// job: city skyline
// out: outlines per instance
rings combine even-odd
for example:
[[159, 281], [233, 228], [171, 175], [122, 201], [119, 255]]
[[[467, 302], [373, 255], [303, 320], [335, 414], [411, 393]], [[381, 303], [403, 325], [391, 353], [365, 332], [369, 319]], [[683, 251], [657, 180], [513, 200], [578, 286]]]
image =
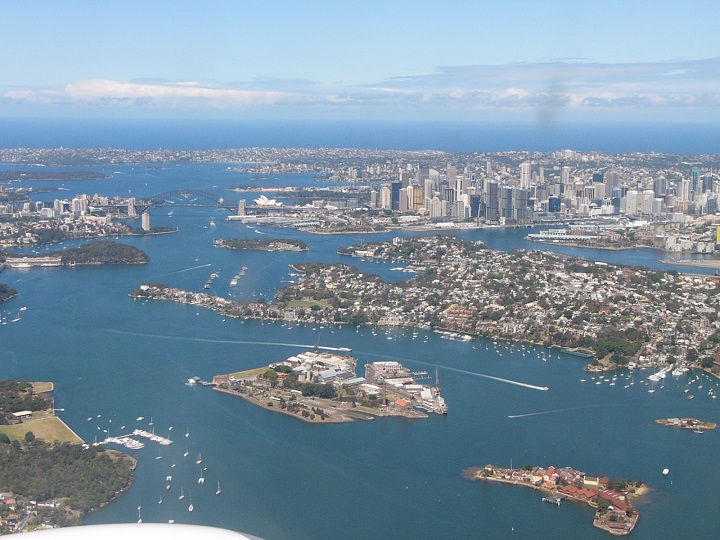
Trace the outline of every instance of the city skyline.
[[41, 0], [5, 5], [6, 27], [0, 41], [7, 54], [0, 58], [0, 117], [95, 117], [172, 118], [526, 121], [547, 124], [581, 121], [718, 121], [720, 66], [718, 40], [712, 26], [720, 12], [720, 6], [710, 2], [611, 2], [573, 6], [561, 1], [489, 3], [396, 2], [388, 5], [372, 1], [360, 5], [324, 2], [212, 3], [174, 2], [96, 4], [80, 1], [59, 4]]

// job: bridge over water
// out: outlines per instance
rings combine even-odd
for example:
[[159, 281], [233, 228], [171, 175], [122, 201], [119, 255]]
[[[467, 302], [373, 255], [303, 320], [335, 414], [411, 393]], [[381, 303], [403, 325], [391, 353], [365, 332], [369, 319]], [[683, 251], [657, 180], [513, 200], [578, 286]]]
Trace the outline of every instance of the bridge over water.
[[[234, 215], [239, 215], [241, 200], [229, 202], [217, 194], [208, 191], [187, 189], [180, 189], [161, 193], [145, 198], [136, 200], [134, 206], [136, 214], [140, 214], [153, 208], [166, 206], [179, 207], [203, 207], [222, 208]], [[265, 214], [269, 212], [293, 212], [305, 210], [305, 208], [286, 206], [270, 206], [246, 205], [243, 210], [247, 214]], [[127, 211], [130, 202], [126, 200], [122, 203], [95, 207], [108, 210], [112, 208]]]

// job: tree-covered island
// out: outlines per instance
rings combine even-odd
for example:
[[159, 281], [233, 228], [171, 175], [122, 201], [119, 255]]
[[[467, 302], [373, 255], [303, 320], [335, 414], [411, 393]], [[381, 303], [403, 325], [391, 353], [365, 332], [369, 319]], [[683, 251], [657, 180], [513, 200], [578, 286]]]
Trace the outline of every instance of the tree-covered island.
[[306, 251], [309, 249], [304, 241], [296, 239], [258, 238], [247, 238], [243, 239], [231, 238], [229, 239], [218, 239], [214, 240], [214, 246], [237, 250], [281, 251]]
[[466, 479], [495, 482], [524, 486], [540, 490], [547, 495], [542, 501], [560, 506], [565, 499], [586, 504], [596, 509], [593, 525], [614, 535], [628, 535], [634, 529], [640, 514], [631, 504], [631, 499], [641, 496], [648, 490], [640, 480], [634, 481], [587, 475], [570, 467], [558, 468], [551, 466], [546, 469], [530, 465], [515, 469], [487, 465], [481, 468], [476, 467], [465, 469], [462, 473]]
[[53, 253], [60, 255], [63, 265], [111, 264], [143, 264], [149, 262], [149, 257], [142, 251], [136, 247], [120, 243], [107, 241], [94, 241], [73, 249], [64, 250]]
[[392, 283], [343, 263], [296, 263], [292, 268], [303, 276], [299, 282], [279, 290], [273, 302], [241, 303], [213, 296], [175, 289], [144, 286], [130, 294], [145, 298], [165, 299], [209, 307], [229, 316], [330, 324], [366, 324], [425, 328], [462, 336], [522, 341], [588, 352], [594, 358], [588, 370], [616, 369], [633, 363], [640, 367], [675, 364], [714, 370], [713, 355], [720, 352], [720, 321], [717, 314], [720, 306], [720, 277], [690, 275], [583, 260], [548, 252], [515, 250], [510, 252], [488, 250], [482, 243], [464, 241], [455, 237], [432, 236], [353, 246], [341, 249], [341, 254], [395, 261], [418, 274], [413, 279]]
[[47, 267], [60, 266], [115, 264], [143, 264], [149, 262], [149, 257], [141, 250], [133, 246], [115, 242], [101, 240], [88, 243], [76, 248], [55, 251], [39, 256], [18, 256], [8, 253], [4, 253], [5, 263], [8, 267], [22, 267], [43, 266]]
[[19, 294], [17, 290], [10, 286], [6, 284], [0, 283], [0, 304], [10, 299], [15, 297]]
[[126, 490], [132, 482], [131, 472], [135, 462], [127, 455], [98, 446], [86, 446], [53, 412], [53, 401], [42, 390], [52, 390], [52, 384], [10, 380], [2, 380], [0, 384], [0, 534], [51, 526], [67, 526], [80, 524], [88, 514], [106, 504]]

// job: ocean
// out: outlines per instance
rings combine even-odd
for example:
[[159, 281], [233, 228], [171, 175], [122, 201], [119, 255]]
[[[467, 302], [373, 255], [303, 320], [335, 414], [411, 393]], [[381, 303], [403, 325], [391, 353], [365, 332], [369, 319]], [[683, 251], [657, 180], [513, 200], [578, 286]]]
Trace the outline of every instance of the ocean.
[[290, 120], [200, 120], [124, 119], [0, 118], [0, 147], [54, 148], [59, 147], [110, 147], [134, 149], [170, 148], [175, 149], [200, 149], [254, 147], [316, 147], [412, 150], [437, 150], [462, 153], [511, 151], [515, 150], [548, 151], [567, 149], [613, 153], [652, 152], [697, 154], [720, 152], [720, 125], [713, 123], [647, 123], [635, 124], [613, 123], [580, 123], [544, 124], [529, 122], [449, 122]]
[[[299, 261], [339, 261], [338, 247], [368, 238], [358, 235], [327, 236], [227, 222], [224, 209], [169, 206], [152, 210], [152, 225], [178, 226], [178, 234], [122, 239], [148, 252], [149, 265], [5, 270], [0, 280], [20, 290], [20, 296], [0, 306], [1, 314], [22, 317], [18, 322], [0, 326], [0, 377], [54, 381], [60, 417], [88, 442], [143, 427], [175, 440], [168, 448], [153, 444], [131, 453], [139, 459], [134, 484], [127, 493], [89, 518], [88, 523], [134, 522], [141, 505], [143, 521], [204, 524], [246, 532], [270, 540], [363, 539], [380, 535], [390, 538], [608, 538], [607, 534], [592, 527], [592, 509], [571, 502], [558, 507], [541, 503], [541, 493], [520, 487], [472, 482], [460, 477], [463, 468], [488, 464], [570, 466], [588, 473], [643, 480], [653, 489], [638, 506], [641, 514], [633, 539], [712, 538], [720, 531], [720, 515], [713, 510], [720, 473], [713, 463], [720, 450], [720, 435], [715, 430], [700, 434], [656, 426], [654, 419], [685, 415], [720, 423], [720, 405], [706, 393], [719, 382], [694, 373], [668, 379], [651, 394], [641, 382], [649, 373], [618, 373], [619, 384], [595, 383], [581, 370], [585, 362], [574, 356], [511, 343], [459, 342], [439, 338], [438, 334], [385, 329], [298, 326], [229, 319], [210, 311], [175, 303], [134, 301], [127, 294], [140, 284], [153, 281], [199, 291], [211, 272], [221, 272], [210, 293], [237, 299], [270, 297], [288, 280], [289, 264]], [[359, 365], [378, 360], [399, 360], [415, 371], [438, 371], [450, 414], [421, 420], [387, 418], [345, 425], [311, 426], [206, 388], [190, 388], [183, 383], [195, 374], [203, 378], [267, 364], [309, 349], [318, 341], [322, 346], [351, 347]], [[213, 190], [233, 201], [239, 195], [226, 189], [249, 178], [220, 164], [187, 164], [152, 170], [130, 166], [113, 167], [111, 179], [51, 184], [75, 193], [150, 195], [167, 191], [169, 186]], [[305, 240], [311, 250], [301, 253], [236, 252], [212, 247], [213, 238], [254, 237], [261, 233]], [[662, 268], [663, 253], [645, 249], [616, 252], [549, 246], [556, 250], [592, 259]], [[469, 240], [483, 240], [493, 249], [539, 248], [523, 240], [528, 228], [475, 230], [462, 233]], [[394, 264], [353, 259], [349, 262], [389, 280], [407, 279], [407, 274], [391, 270]], [[312, 176], [278, 174], [258, 183], [264, 185], [314, 184]], [[484, 378], [483, 374], [549, 388], [547, 393]], [[245, 265], [248, 272], [233, 289], [228, 282]], [[202, 472], [195, 458], [202, 453], [205, 484], [196, 482]], [[690, 384], [696, 397], [690, 402], [682, 390]], [[386, 233], [372, 239], [390, 239], [398, 233]], [[33, 182], [21, 185], [42, 187], [51, 183]]]

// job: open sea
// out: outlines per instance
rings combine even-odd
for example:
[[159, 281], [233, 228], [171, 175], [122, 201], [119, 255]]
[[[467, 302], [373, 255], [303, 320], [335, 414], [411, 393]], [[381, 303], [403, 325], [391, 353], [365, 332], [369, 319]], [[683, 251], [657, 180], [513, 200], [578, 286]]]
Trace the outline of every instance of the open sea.
[[575, 123], [553, 124], [511, 122], [506, 123], [362, 121], [280, 120], [192, 120], [128, 119], [0, 118], [0, 148], [9, 147], [53, 148], [60, 147], [90, 148], [109, 147], [136, 149], [168, 148], [177, 149], [202, 149], [256, 147], [314, 147], [419, 150], [429, 149], [450, 152], [493, 152], [518, 150], [547, 151], [567, 149], [613, 153], [650, 152], [697, 154], [720, 152], [720, 125], [716, 123], [645, 123], [639, 124], [607, 123]]
[[[699, 434], [655, 425], [655, 418], [689, 416], [720, 423], [720, 404], [707, 393], [719, 383], [695, 372], [667, 379], [650, 394], [642, 383], [649, 372], [620, 372], [616, 385], [594, 381], [582, 371], [582, 358], [513, 343], [457, 342], [430, 333], [383, 329], [298, 326], [226, 319], [211, 311], [174, 303], [134, 301], [127, 294], [141, 283], [158, 282], [199, 291], [212, 272], [220, 271], [211, 293], [241, 300], [273, 295], [290, 278], [288, 264], [299, 261], [339, 261], [338, 247], [363, 240], [359, 235], [324, 236], [227, 222], [224, 209], [168, 206], [152, 210], [152, 224], [178, 227], [178, 234], [121, 239], [149, 253], [149, 265], [5, 270], [0, 280], [20, 290], [20, 296], [0, 306], [9, 323], [0, 327], [0, 378], [55, 381], [59, 416], [87, 442], [144, 427], [175, 441], [165, 448], [153, 443], [130, 453], [139, 459], [132, 489], [88, 519], [89, 523], [135, 522], [141, 505], [143, 521], [214, 525], [248, 533], [270, 540], [364, 539], [378, 537], [406, 539], [467, 538], [608, 538], [608, 534], [592, 527], [593, 509], [570, 502], [559, 507], [541, 503], [541, 493], [521, 487], [467, 481], [460, 476], [463, 468], [488, 464], [570, 466], [588, 473], [643, 480], [653, 489], [638, 505], [641, 515], [633, 539], [715, 538], [720, 532], [720, 514], [716, 511], [720, 430]], [[236, 371], [270, 363], [311, 348], [319, 340], [321, 346], [350, 347], [359, 363], [396, 359], [416, 371], [438, 372], [450, 414], [422, 420], [389, 418], [351, 424], [315, 426], [257, 408], [238, 398], [185, 385], [186, 378]], [[130, 147], [313, 146], [330, 138], [313, 130], [304, 145], [298, 131], [271, 137], [270, 132], [229, 134], [229, 127], [211, 141], [200, 131], [188, 135], [160, 125], [134, 140], [129, 126], [99, 125], [47, 133], [32, 125], [21, 128], [12, 122], [0, 124], [0, 146], [121, 146]], [[114, 174], [109, 179], [58, 183], [34, 182], [20, 185], [63, 187], [62, 194], [151, 195], [179, 188], [213, 191], [235, 202], [239, 195], [226, 189], [249, 178], [221, 164], [190, 164], [147, 170], [141, 166], [98, 168]], [[212, 247], [213, 238], [254, 237], [262, 234], [304, 239], [311, 251], [300, 253], [237, 252]], [[663, 253], [645, 249], [616, 252], [553, 247], [566, 253], [609, 262], [664, 268]], [[529, 229], [479, 229], [460, 234], [466, 239], [481, 239], [494, 249], [539, 248], [523, 240]], [[376, 145], [345, 128], [332, 146], [402, 147], [386, 133]], [[351, 263], [391, 281], [409, 276], [390, 269], [397, 264], [351, 259]], [[314, 185], [312, 176], [270, 176], [259, 186]], [[579, 149], [587, 143], [611, 148], [617, 140], [589, 137], [557, 146]], [[545, 392], [489, 379], [485, 375], [551, 388]], [[235, 288], [228, 283], [243, 265], [249, 268]], [[465, 143], [448, 141], [446, 149], [460, 150]], [[683, 391], [689, 384], [696, 399], [689, 401]], [[678, 136], [675, 151], [682, 152], [685, 138]], [[373, 239], [389, 239], [399, 233], [373, 235]], [[712, 151], [704, 140], [696, 152]]]

